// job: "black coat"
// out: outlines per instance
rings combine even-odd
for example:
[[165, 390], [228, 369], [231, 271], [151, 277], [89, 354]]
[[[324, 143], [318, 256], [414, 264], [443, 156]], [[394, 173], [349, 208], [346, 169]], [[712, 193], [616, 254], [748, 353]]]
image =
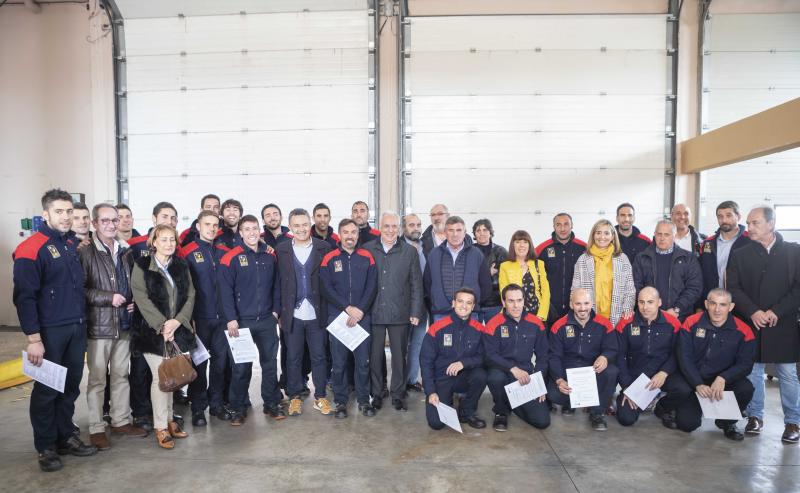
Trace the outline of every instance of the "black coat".
[[778, 325], [755, 331], [757, 345], [756, 361], [767, 363], [794, 363], [800, 361], [800, 332], [798, 328], [798, 311], [800, 307], [800, 245], [790, 242], [785, 242], [780, 234], [776, 232], [776, 241], [769, 253], [759, 242], [751, 242], [746, 246], [732, 252], [726, 272], [727, 286], [732, 295], [736, 313], [752, 327], [751, 316], [758, 310], [772, 310], [778, 317]]
[[423, 318], [423, 284], [419, 258], [416, 248], [406, 243], [401, 237], [390, 249], [388, 253], [384, 251], [380, 238], [368, 243], [363, 247], [371, 253], [375, 261], [378, 274], [378, 283], [377, 294], [371, 310], [372, 324], [389, 325], [409, 323], [410, 317]]
[[[291, 332], [297, 292], [297, 283], [295, 273], [293, 241], [282, 241], [277, 244], [275, 251], [277, 256], [280, 275], [281, 303], [280, 308], [280, 328], [285, 331]], [[317, 319], [322, 327], [327, 320], [326, 306], [321, 302], [320, 279], [319, 267], [324, 257], [331, 249], [327, 242], [312, 237], [312, 251], [309, 258], [311, 267], [311, 303], [315, 310]]]
[[[668, 282], [669, 293], [660, 293], [662, 304], [662, 309], [679, 308], [681, 321], [692, 314], [694, 307], [701, 294], [703, 287], [703, 279], [699, 262], [692, 253], [675, 245], [671, 259], [671, 268]], [[646, 286], [656, 287], [657, 270], [656, 261], [656, 244], [651, 244], [637, 256], [632, 266], [634, 282], [637, 293]]]

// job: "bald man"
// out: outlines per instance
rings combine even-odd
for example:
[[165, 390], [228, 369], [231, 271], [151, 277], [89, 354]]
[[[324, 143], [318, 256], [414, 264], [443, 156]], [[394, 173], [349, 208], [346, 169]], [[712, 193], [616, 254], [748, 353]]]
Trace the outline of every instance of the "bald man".
[[652, 287], [644, 287], [639, 293], [637, 299], [637, 312], [619, 322], [616, 328], [619, 335], [619, 353], [617, 363], [619, 370], [618, 381], [622, 390], [617, 398], [617, 421], [624, 426], [630, 426], [636, 423], [642, 410], [623, 393], [643, 373], [650, 381], [647, 388], [663, 390], [667, 395], [658, 401], [655, 412], [667, 427], [675, 428], [673, 413], [678, 403], [685, 399], [685, 394], [676, 392], [684, 387], [676, 388], [675, 382], [678, 369], [675, 353], [675, 345], [681, 325], [677, 318], [665, 311], [661, 310], [662, 302], [658, 291]]
[[700, 256], [702, 243], [707, 236], [696, 231], [694, 227], [690, 224], [691, 220], [691, 209], [685, 204], [680, 203], [673, 206], [671, 210], [671, 219], [676, 227], [675, 242], [680, 248], [692, 252], [696, 257]]
[[568, 313], [553, 324], [549, 336], [549, 345], [550, 349], [549, 364], [548, 397], [550, 401], [561, 406], [563, 415], [573, 415], [575, 410], [570, 407], [569, 395], [571, 391], [566, 374], [566, 369], [593, 366], [596, 376], [600, 405], [589, 408], [591, 426], [596, 431], [607, 431], [607, 425], [604, 415], [604, 406], [608, 404], [616, 388], [618, 372], [616, 364], [618, 351], [618, 339], [617, 334], [609, 320], [595, 313], [592, 307], [592, 297], [586, 289], [575, 289], [570, 296], [570, 309]]

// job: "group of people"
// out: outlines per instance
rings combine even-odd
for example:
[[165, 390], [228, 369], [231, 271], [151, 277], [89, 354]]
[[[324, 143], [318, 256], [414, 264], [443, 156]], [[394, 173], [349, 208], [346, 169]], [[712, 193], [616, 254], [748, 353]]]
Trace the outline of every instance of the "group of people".
[[[800, 386], [795, 365], [800, 358], [800, 246], [783, 240], [775, 228], [774, 210], [766, 206], [753, 209], [742, 227], [737, 203], [728, 200], [717, 207], [718, 232], [706, 238], [691, 227], [690, 209], [681, 203], [656, 225], [652, 239], [637, 230], [634, 207], [626, 202], [617, 208], [617, 225], [603, 218], [593, 225], [586, 243], [576, 238], [567, 212], [554, 216], [552, 237], [537, 246], [527, 231], [515, 231], [507, 249], [495, 243], [490, 219], [475, 221], [470, 238], [465, 222], [440, 203], [430, 209], [430, 226], [423, 231], [420, 215], [381, 212], [377, 230], [370, 225], [368, 204], [359, 200], [333, 230], [329, 206], [290, 210], [286, 227], [279, 205], [264, 205], [260, 218], [244, 212], [241, 202], [208, 194], [200, 200], [201, 211], [188, 230], [177, 232], [177, 208], [164, 201], [152, 210], [153, 228], [144, 236], [134, 230], [131, 209], [123, 204], [76, 205], [68, 193], [54, 188], [42, 196], [43, 225], [14, 251], [14, 299], [31, 363], [39, 366], [45, 358], [68, 369], [63, 394], [37, 382], [31, 396], [30, 413], [40, 469], [51, 472], [63, 467], [59, 455], [87, 456], [111, 447], [107, 432], [135, 438], [154, 433], [158, 446], [169, 449], [188, 434], [172, 402], [185, 396], [160, 390], [158, 369], [164, 358], [206, 347], [211, 357], [196, 366], [197, 378], [187, 386], [193, 427], [207, 425], [207, 413], [234, 426], [244, 426], [251, 406], [249, 391], [253, 363], [235, 363], [228, 342], [247, 328], [259, 353], [263, 413], [274, 421], [301, 415], [312, 377], [314, 411], [347, 419], [351, 392], [359, 413], [371, 417], [386, 406], [402, 412], [409, 392], [425, 392], [428, 426], [441, 429], [437, 403], [452, 405], [456, 397], [459, 420], [477, 429], [487, 426], [476, 410], [487, 385], [494, 402], [493, 429], [506, 432], [512, 409], [503, 387], [515, 381], [526, 386], [537, 371], [545, 378], [547, 393], [512, 410], [532, 427], [546, 428], [557, 405], [565, 416], [573, 415], [567, 369], [594, 367], [600, 404], [588, 409], [592, 429], [607, 430], [606, 415], [614, 414], [621, 425], [634, 425], [642, 410], [623, 393], [642, 373], [661, 394], [653, 410], [666, 427], [690, 432], [701, 425], [699, 397], [721, 400], [724, 390], [732, 391], [748, 419], [745, 434], [760, 434], [764, 425], [764, 364], [776, 363], [785, 423], [783, 442], [800, 441]], [[87, 352], [89, 444], [82, 441], [72, 419], [83, 371]], [[352, 351], [325, 329], [340, 316], [349, 328], [361, 327], [370, 335]], [[716, 420], [727, 439], [742, 440], [736, 421]], [[391, 357], [386, 362], [387, 336]]]

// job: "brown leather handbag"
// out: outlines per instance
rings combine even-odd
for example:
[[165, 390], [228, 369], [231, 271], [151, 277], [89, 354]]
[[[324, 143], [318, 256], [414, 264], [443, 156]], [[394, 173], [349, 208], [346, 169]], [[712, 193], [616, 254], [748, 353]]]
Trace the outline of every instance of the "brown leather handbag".
[[183, 354], [177, 344], [172, 340], [170, 348], [165, 340], [164, 358], [158, 368], [158, 384], [159, 388], [162, 392], [169, 393], [173, 392], [188, 384], [197, 378], [197, 373], [194, 369], [189, 355]]

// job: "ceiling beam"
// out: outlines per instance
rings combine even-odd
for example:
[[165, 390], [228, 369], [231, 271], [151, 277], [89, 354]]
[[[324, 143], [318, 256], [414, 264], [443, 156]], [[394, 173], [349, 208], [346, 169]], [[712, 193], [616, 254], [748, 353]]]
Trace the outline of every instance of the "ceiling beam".
[[685, 141], [680, 144], [680, 153], [681, 159], [679, 169], [681, 174], [694, 173], [800, 147], [800, 97], [790, 101]]

